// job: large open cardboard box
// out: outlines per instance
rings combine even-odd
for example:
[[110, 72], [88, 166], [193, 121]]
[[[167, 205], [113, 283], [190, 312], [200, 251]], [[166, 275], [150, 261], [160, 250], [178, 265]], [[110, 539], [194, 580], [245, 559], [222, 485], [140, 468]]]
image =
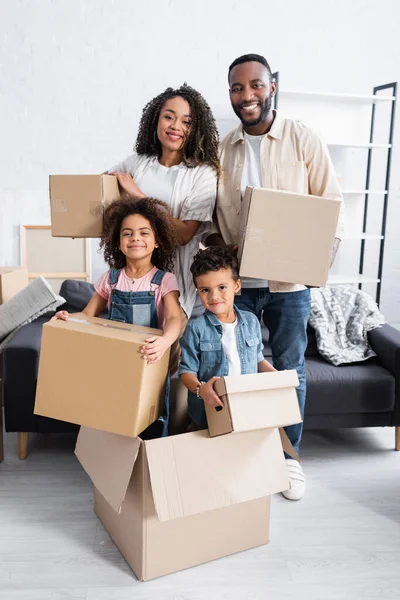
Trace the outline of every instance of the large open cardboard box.
[[11, 267], [0, 267], [0, 305], [5, 303], [27, 286], [29, 283], [27, 269], [19, 267]]
[[49, 182], [49, 187], [51, 214], [51, 228], [53, 237], [94, 238], [102, 237], [104, 207], [120, 196], [116, 176], [97, 174], [99, 175], [50, 175]]
[[297, 399], [296, 388], [299, 384], [296, 370], [274, 372], [222, 377], [215, 381], [214, 388], [225, 406], [216, 408], [205, 405], [209, 432], [211, 437], [234, 432], [241, 432], [274, 427], [282, 427], [302, 421], [301, 415]]
[[76, 447], [76, 455], [95, 485], [95, 512], [140, 581], [148, 580], [250, 548], [265, 544], [269, 541], [269, 496], [290, 487], [278, 429], [269, 429], [210, 438], [207, 430], [144, 441], [85, 428], [81, 428]]
[[161, 335], [162, 331], [87, 316], [83, 314], [70, 315], [70, 322], [58, 320], [44, 324], [34, 413], [41, 415], [106, 431], [134, 437], [142, 432], [162, 414], [168, 370], [169, 351], [159, 361], [149, 366], [140, 353], [146, 338], [152, 335]]
[[337, 200], [298, 194], [284, 191], [247, 187], [242, 205], [240, 229], [241, 237], [238, 254], [240, 262], [240, 276], [274, 281], [324, 287], [327, 282], [341, 202]]

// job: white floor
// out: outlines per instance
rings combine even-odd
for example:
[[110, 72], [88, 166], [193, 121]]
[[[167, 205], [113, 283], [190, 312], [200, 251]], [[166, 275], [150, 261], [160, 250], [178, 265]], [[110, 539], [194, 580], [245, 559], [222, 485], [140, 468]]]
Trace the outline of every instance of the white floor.
[[93, 513], [91, 484], [73, 455], [73, 438], [69, 436], [31, 436], [28, 460], [21, 462], [16, 457], [16, 435], [6, 434], [6, 460], [0, 464], [0, 600], [279, 600], [292, 598], [298, 600], [386, 600], [400, 598], [400, 452], [394, 452], [394, 432], [391, 428], [305, 433], [302, 451], [303, 465], [307, 476], [308, 492], [302, 501], [294, 503], [275, 496], [272, 507], [271, 542], [266, 546], [146, 583], [138, 582]]

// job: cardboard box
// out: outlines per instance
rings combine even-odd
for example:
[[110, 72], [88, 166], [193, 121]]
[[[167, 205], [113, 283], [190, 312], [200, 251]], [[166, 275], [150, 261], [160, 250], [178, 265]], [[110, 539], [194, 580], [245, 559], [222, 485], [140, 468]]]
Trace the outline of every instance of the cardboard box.
[[215, 408], [205, 405], [209, 432], [211, 437], [234, 432], [241, 432], [274, 427], [282, 427], [302, 421], [301, 415], [297, 399], [296, 388], [299, 384], [296, 370], [287, 370], [268, 373], [263, 373], [224, 377], [217, 380], [214, 385], [214, 389], [223, 402], [224, 406]]
[[290, 487], [278, 429], [270, 429], [210, 438], [206, 430], [147, 441], [81, 428], [76, 447], [76, 455], [95, 485], [95, 512], [127, 561], [140, 580], [147, 580], [267, 543], [269, 539], [269, 495]]
[[120, 196], [116, 177], [109, 175], [50, 175], [49, 182], [52, 236], [57, 237], [88, 238], [99, 238], [102, 234], [104, 208], [111, 202]]
[[239, 247], [240, 271], [241, 276], [288, 283], [295, 283], [313, 286], [325, 286], [328, 278], [337, 224], [341, 205], [340, 201], [276, 190], [247, 187], [242, 205], [240, 230], [242, 235]]
[[0, 267], [0, 305], [5, 303], [27, 286], [29, 283], [27, 269], [19, 267]]
[[71, 315], [70, 322], [54, 321], [44, 324], [34, 413], [36, 414], [128, 436], [137, 436], [162, 414], [169, 358], [169, 352], [165, 353], [161, 360], [150, 365], [143, 359], [140, 350], [146, 338], [152, 335], [161, 335], [161, 331], [87, 316], [82, 314]]

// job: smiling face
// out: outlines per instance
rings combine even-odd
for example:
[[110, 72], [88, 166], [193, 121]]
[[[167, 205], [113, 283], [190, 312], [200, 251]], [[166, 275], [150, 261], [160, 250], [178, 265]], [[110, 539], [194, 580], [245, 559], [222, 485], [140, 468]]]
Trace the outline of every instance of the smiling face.
[[154, 232], [149, 221], [139, 214], [133, 214], [124, 218], [121, 225], [120, 236], [120, 249], [127, 259], [136, 260], [142, 260], [146, 258], [150, 259], [155, 248], [158, 247]]
[[196, 285], [199, 296], [204, 307], [217, 316], [226, 314], [233, 309], [235, 294], [239, 292], [241, 286], [239, 280], [234, 279], [231, 268], [224, 268], [217, 271], [210, 271], [196, 277]]
[[189, 103], [178, 95], [177, 97], [167, 100], [164, 104], [160, 112], [157, 127], [157, 136], [164, 151], [174, 152], [181, 151], [190, 132], [191, 116]]
[[231, 103], [234, 111], [241, 121], [244, 127], [256, 127], [266, 120], [271, 110], [272, 97], [276, 94], [276, 83], [270, 81], [270, 75], [268, 69], [263, 65], [256, 61], [251, 61], [236, 65], [231, 71], [229, 76], [230, 94]]

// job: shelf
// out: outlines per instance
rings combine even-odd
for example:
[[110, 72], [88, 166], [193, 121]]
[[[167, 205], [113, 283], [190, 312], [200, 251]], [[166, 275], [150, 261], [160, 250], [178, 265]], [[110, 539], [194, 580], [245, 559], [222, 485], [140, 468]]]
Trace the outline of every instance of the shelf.
[[342, 194], [349, 195], [366, 195], [364, 194], [373, 195], [385, 195], [388, 193], [387, 190], [342, 190]]
[[370, 283], [377, 283], [381, 280], [363, 275], [357, 274], [355, 275], [331, 275], [328, 280], [328, 285], [343, 284], [352, 284], [352, 283], [356, 284], [361, 283], [365, 284]]
[[389, 102], [394, 102], [396, 98], [395, 96], [367, 95], [358, 95], [334, 93], [317, 92], [313, 91], [290, 90], [280, 89], [279, 94], [291, 96], [295, 96], [307, 98], [312, 98], [324, 100], [335, 100], [347, 102], [374, 104], [374, 103]]
[[384, 144], [366, 143], [362, 144], [352, 143], [341, 143], [327, 142], [327, 145], [333, 147], [338, 147], [359, 148], [381, 148], [388, 149], [392, 147], [392, 145], [390, 144]]
[[345, 235], [343, 239], [343, 241], [348, 240], [359, 240], [363, 239], [368, 240], [379, 240], [384, 239], [384, 236], [376, 234], [355, 233], [353, 234]]

